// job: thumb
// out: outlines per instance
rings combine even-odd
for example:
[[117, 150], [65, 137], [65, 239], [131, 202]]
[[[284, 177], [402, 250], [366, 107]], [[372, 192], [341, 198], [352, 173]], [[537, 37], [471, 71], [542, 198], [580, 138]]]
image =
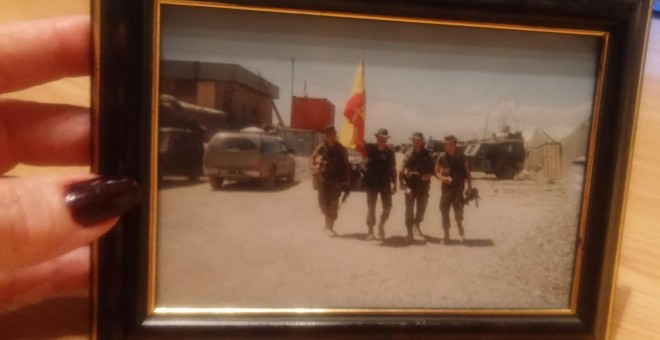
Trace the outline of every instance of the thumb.
[[0, 315], [55, 297], [77, 296], [89, 289], [90, 271], [90, 248], [86, 246], [56, 258], [31, 267], [9, 273], [0, 273]]
[[129, 178], [113, 179], [100, 177], [94, 178], [77, 176], [60, 178], [39, 178], [27, 180], [10, 178], [0, 180], [0, 271], [12, 271], [37, 264], [69, 252], [93, 241], [108, 231], [116, 222], [119, 215], [133, 208], [139, 202], [140, 190], [136, 182]]

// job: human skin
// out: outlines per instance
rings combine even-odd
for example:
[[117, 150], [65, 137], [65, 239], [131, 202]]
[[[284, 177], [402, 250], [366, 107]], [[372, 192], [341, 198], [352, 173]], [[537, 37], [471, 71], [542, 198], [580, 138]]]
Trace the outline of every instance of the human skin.
[[[39, 178], [0, 178], [0, 313], [4, 313], [54, 297], [73, 295], [89, 287], [90, 254], [87, 245], [111, 229], [118, 219], [118, 215], [134, 206], [139, 195], [139, 187], [130, 179], [109, 180], [89, 174]], [[74, 16], [53, 19], [0, 25], [0, 94], [17, 91], [66, 77], [89, 75], [90, 66], [90, 20], [88, 16]], [[5, 173], [19, 163], [35, 165], [88, 165], [90, 160], [90, 115], [88, 109], [67, 105], [48, 104], [4, 99], [0, 98], [0, 175]], [[102, 205], [110, 200], [121, 203], [110, 210], [92, 206], [98, 203]]]

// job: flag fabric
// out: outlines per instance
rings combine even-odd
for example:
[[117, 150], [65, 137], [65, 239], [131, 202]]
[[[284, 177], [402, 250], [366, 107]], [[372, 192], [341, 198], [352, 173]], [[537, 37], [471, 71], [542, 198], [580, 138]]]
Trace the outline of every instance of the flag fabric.
[[[365, 87], [364, 64], [362, 59], [356, 71], [350, 96], [343, 112], [344, 120], [341, 132], [339, 138], [339, 142], [346, 147], [357, 151], [364, 155], [366, 152], [357, 146], [356, 140], [354, 140], [354, 129], [359, 129], [356, 137], [363, 141], [365, 134], [366, 108], [366, 96]], [[354, 126], [353, 121], [357, 115], [357, 120]]]

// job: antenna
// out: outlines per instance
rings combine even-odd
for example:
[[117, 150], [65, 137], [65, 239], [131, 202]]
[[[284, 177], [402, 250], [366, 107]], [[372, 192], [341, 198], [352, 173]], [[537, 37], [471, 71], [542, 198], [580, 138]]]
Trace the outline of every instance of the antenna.
[[487, 115], [485, 123], [483, 135], [482, 140], [485, 140], [486, 138], [487, 131], [488, 127], [489, 119], [489, 112], [487, 112]]

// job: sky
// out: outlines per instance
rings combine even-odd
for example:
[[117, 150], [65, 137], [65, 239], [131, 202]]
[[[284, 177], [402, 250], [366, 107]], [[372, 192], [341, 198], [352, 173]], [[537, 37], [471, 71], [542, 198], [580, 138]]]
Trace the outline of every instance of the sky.
[[368, 140], [380, 127], [389, 129], [393, 143], [407, 142], [414, 130], [439, 139], [451, 133], [462, 139], [480, 138], [500, 130], [505, 123], [515, 130], [522, 130], [528, 137], [537, 129], [543, 129], [560, 138], [590, 118], [595, 88], [600, 41], [597, 37], [551, 33], [527, 32], [315, 16], [163, 5], [161, 21], [161, 59], [239, 64], [279, 87], [279, 97], [275, 102], [286, 124], [290, 123], [291, 95], [326, 98], [335, 104], [335, 125], [341, 130], [344, 106], [349, 97], [356, 68], [363, 57], [365, 66], [367, 112], [366, 129]]

